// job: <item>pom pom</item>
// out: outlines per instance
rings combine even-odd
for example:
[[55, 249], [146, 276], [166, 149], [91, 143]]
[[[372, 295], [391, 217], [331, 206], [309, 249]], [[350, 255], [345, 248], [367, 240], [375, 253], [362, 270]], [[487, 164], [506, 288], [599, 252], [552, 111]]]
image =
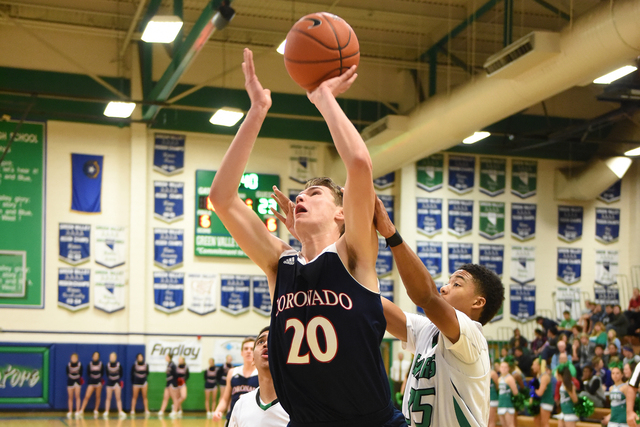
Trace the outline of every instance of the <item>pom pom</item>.
[[84, 379], [81, 377], [79, 380], [79, 384], [82, 385], [84, 384]]
[[177, 381], [178, 386], [181, 386], [185, 384], [185, 382], [183, 378], [178, 378]]
[[120, 387], [123, 388], [124, 387], [124, 383], [122, 379], [119, 383]]
[[529, 381], [529, 387], [535, 389], [539, 388], [540, 386], [540, 384], [538, 378], [535, 377]]
[[540, 399], [533, 399], [533, 398], [528, 400], [526, 404], [526, 408], [528, 412], [531, 416], [536, 416], [540, 414]]
[[400, 392], [396, 392], [395, 397], [396, 403], [400, 406], [402, 405], [403, 399], [403, 393]]
[[595, 411], [595, 407], [594, 402], [585, 396], [578, 397], [578, 402], [574, 406], [574, 410], [575, 414], [582, 418], [588, 417], [592, 415]]
[[101, 381], [101, 385], [104, 386], [105, 382], [104, 378], [102, 378]]
[[522, 393], [518, 393], [517, 395], [513, 395], [511, 398], [512, 403], [516, 411], [517, 412], [521, 411], [525, 406], [526, 403], [529, 398], [528, 394]]

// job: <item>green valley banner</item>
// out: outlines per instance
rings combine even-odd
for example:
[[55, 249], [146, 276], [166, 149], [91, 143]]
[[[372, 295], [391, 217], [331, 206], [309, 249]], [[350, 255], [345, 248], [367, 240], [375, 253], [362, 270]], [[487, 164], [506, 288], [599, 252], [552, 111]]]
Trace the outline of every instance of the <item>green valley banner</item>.
[[501, 202], [494, 202], [480, 201], [480, 227], [479, 234], [486, 239], [493, 240], [504, 237], [505, 221], [505, 204]]
[[534, 196], [537, 190], [537, 161], [519, 160], [513, 159], [512, 163], [511, 190], [512, 194], [524, 199]]
[[417, 186], [422, 189], [431, 192], [435, 191], [443, 187], [443, 182], [444, 156], [441, 154], [435, 154], [417, 162]]
[[504, 193], [506, 185], [506, 159], [500, 158], [488, 158], [480, 157], [480, 191], [485, 194], [494, 197]]

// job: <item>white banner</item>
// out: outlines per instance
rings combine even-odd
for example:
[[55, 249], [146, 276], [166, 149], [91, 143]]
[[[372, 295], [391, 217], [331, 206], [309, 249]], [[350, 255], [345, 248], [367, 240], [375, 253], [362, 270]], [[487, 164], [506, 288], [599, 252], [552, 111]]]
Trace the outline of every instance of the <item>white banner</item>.
[[94, 307], [108, 313], [112, 313], [120, 310], [125, 307], [125, 294], [126, 272], [122, 270], [96, 270], [94, 273]]
[[202, 371], [202, 347], [200, 341], [193, 340], [177, 341], [169, 341], [154, 339], [150, 339], [146, 347], [146, 361], [149, 365], [150, 372], [166, 372], [167, 363], [164, 357], [170, 352], [173, 356], [174, 363], [178, 364], [178, 357], [183, 356], [188, 367], [191, 373]]
[[510, 276], [513, 281], [523, 285], [535, 281], [535, 247], [513, 246], [511, 248], [511, 253]]
[[108, 268], [114, 268], [123, 265], [126, 259], [126, 240], [125, 227], [121, 227], [101, 226], [95, 226], [95, 246], [95, 257], [96, 263]]
[[573, 286], [556, 286], [556, 317], [558, 321], [563, 320], [563, 311], [570, 311], [572, 319], [577, 319], [581, 316], [580, 295], [580, 288]]
[[289, 178], [300, 183], [306, 183], [308, 180], [317, 176], [317, 158], [316, 147], [312, 146], [292, 144], [290, 147], [290, 165]]
[[188, 273], [187, 277], [185, 293], [187, 309], [200, 315], [204, 315], [216, 311], [215, 293], [215, 283], [216, 275], [214, 274]]
[[[244, 363], [241, 354], [241, 350], [243, 338], [219, 338], [214, 340], [213, 354], [216, 364], [224, 364], [228, 355], [232, 356], [232, 364], [236, 366]], [[258, 328], [255, 332], [256, 334], [263, 328]], [[266, 322], [263, 327], [269, 325]]]
[[610, 250], [596, 250], [596, 268], [595, 283], [606, 286], [618, 283], [617, 282], [617, 277], [619, 269], [618, 266], [619, 260], [618, 251]]

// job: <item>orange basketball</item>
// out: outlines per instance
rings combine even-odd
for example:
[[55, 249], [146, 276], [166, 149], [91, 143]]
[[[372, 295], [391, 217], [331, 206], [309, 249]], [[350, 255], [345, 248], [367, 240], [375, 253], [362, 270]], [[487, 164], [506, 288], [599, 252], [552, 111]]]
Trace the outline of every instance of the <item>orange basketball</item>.
[[324, 12], [308, 14], [296, 22], [287, 35], [284, 55], [285, 67], [294, 81], [307, 91], [312, 91], [325, 80], [341, 75], [354, 65], [358, 65], [360, 56], [358, 40], [354, 32], [347, 22], [335, 15]]

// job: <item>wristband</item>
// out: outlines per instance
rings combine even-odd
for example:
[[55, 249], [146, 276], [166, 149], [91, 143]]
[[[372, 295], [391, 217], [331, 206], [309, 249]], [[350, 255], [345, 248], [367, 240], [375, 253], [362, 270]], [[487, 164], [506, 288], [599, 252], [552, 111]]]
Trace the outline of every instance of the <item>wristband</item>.
[[396, 230], [394, 234], [388, 238], [385, 238], [387, 246], [388, 247], [394, 247], [400, 245], [403, 241], [402, 237], [400, 235], [397, 230]]

